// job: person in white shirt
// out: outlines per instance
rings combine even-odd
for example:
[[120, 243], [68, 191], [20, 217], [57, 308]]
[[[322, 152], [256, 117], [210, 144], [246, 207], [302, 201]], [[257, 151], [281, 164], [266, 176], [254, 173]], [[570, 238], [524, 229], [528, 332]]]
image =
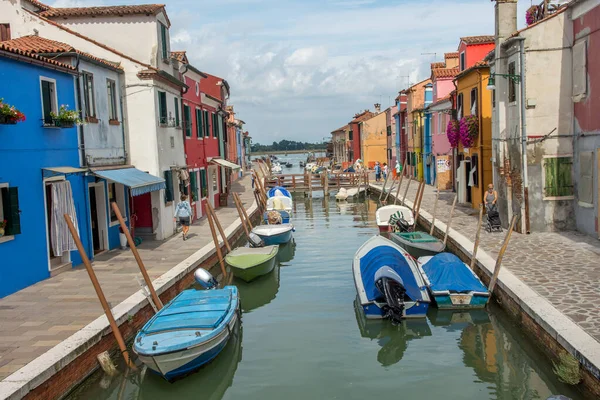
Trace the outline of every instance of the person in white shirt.
[[176, 222], [179, 217], [179, 221], [182, 226], [183, 234], [182, 236], [184, 241], [187, 240], [187, 235], [191, 221], [192, 217], [192, 211], [190, 203], [187, 200], [187, 196], [184, 194], [182, 194], [180, 199], [182, 200], [177, 204], [174, 219]]

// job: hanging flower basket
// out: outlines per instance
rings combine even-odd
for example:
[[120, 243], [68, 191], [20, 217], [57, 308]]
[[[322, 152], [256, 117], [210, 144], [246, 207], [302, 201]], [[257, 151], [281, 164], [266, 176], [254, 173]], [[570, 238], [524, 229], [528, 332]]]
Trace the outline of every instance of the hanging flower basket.
[[462, 118], [459, 124], [459, 133], [460, 141], [465, 148], [470, 148], [478, 136], [479, 132], [478, 121], [478, 117], [475, 115], [469, 115]]
[[0, 98], [0, 124], [15, 124], [19, 122], [25, 121], [25, 115], [13, 106], [9, 105], [10, 104], [5, 103], [3, 98]]
[[448, 124], [446, 133], [450, 144], [453, 148], [457, 148], [459, 141], [459, 125], [458, 121], [454, 120], [450, 120]]
[[62, 128], [71, 128], [76, 125], [81, 125], [82, 121], [79, 116], [79, 112], [76, 110], [69, 110], [67, 105], [61, 105], [58, 113], [51, 112], [50, 115], [52, 119], [54, 126]]

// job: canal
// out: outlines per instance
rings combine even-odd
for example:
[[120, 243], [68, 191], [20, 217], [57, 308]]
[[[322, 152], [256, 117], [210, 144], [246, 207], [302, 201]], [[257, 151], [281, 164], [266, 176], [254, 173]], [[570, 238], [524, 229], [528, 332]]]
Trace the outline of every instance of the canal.
[[377, 231], [375, 220], [376, 200], [369, 199], [353, 202], [336, 203], [335, 199], [299, 197], [295, 198], [295, 242], [282, 248], [279, 265], [272, 273], [250, 284], [234, 281], [241, 293], [243, 316], [241, 328], [217, 359], [194, 374], [172, 384], [144, 370], [110, 378], [101, 372], [96, 373], [70, 395], [68, 399], [287, 399], [370, 399], [374, 398], [433, 399], [545, 399], [554, 394], [562, 394], [575, 399], [582, 398], [579, 394], [557, 380], [548, 361], [527, 337], [520, 333], [497, 305], [491, 303], [487, 311], [457, 312], [440, 312], [432, 308], [427, 319], [408, 321], [396, 326], [386, 321], [366, 321], [354, 306], [356, 294], [351, 269], [353, 256], [358, 247]]

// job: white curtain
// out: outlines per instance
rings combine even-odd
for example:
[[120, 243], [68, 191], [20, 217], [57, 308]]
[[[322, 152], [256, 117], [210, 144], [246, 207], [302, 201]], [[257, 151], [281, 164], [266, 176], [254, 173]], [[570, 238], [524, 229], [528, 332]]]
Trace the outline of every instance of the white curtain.
[[52, 202], [51, 235], [52, 249], [55, 256], [61, 256], [64, 252], [78, 249], [77, 248], [69, 230], [64, 217], [65, 213], [69, 215], [79, 235], [78, 226], [70, 182], [68, 181], [59, 181], [51, 184], [52, 190]]

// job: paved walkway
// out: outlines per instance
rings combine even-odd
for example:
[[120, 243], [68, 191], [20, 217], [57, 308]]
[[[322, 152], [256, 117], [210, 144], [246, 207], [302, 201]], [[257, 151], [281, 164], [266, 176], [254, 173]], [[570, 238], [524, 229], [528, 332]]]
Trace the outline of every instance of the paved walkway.
[[[600, 342], [600, 321], [598, 309], [600, 302], [600, 241], [578, 232], [561, 232], [533, 233], [526, 235], [513, 232], [508, 248], [504, 256], [502, 265], [508, 269], [532, 289], [545, 298], [561, 312], [568, 317], [593, 337]], [[451, 226], [474, 243], [477, 227], [477, 220], [479, 211], [468, 206], [457, 205], [454, 214]], [[496, 259], [506, 233], [488, 233], [482, 227], [480, 248]], [[440, 192], [436, 219], [447, 223], [455, 193], [451, 192]], [[432, 186], [426, 185], [421, 207], [432, 215], [436, 191]], [[408, 191], [407, 200], [414, 201], [418, 184], [412, 181]], [[400, 201], [403, 197], [407, 180], [405, 179], [400, 190]], [[395, 193], [395, 188], [388, 199], [388, 204]]]
[[[0, 300], [0, 380], [5, 378], [91, 322], [104, 313], [85, 269], [82, 266], [36, 284]], [[138, 249], [152, 280], [157, 278], [207, 244], [212, 242], [208, 221], [204, 218], [190, 227], [189, 238], [185, 243], [178, 234], [165, 241], [145, 241]], [[137, 277], [142, 277], [131, 250], [114, 250], [97, 256], [92, 264], [108, 301], [115, 306], [140, 289]], [[255, 201], [250, 186], [250, 177], [247, 176], [233, 185], [233, 191], [239, 193], [246, 209]], [[238, 218], [238, 214], [230, 197], [230, 206], [216, 210], [219, 219], [225, 229]]]

